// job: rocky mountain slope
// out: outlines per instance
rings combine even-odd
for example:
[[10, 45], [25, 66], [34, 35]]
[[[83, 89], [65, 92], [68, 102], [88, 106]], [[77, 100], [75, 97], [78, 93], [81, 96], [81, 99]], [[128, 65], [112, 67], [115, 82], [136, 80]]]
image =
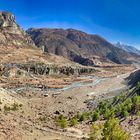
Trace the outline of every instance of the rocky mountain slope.
[[139, 50], [136, 48], [132, 46], [128, 45], [122, 44], [119, 42], [113, 45], [115, 45], [115, 46], [124, 50], [130, 53], [134, 53], [135, 54], [140, 55], [140, 50]]
[[8, 12], [0, 12], [0, 62], [1, 66], [0, 67], [2, 66], [1, 73], [6, 74], [14, 68], [17, 72], [20, 64], [20, 70], [26, 69], [27, 66], [31, 68], [32, 69], [30, 72], [34, 73], [34, 70], [39, 72], [40, 73], [48, 75], [53, 74], [64, 74], [68, 75], [75, 74], [79, 74], [85, 72], [93, 72], [95, 68], [82, 67], [84, 66], [75, 63], [61, 56], [58, 56], [53, 54], [45, 53], [40, 49], [36, 47], [34, 43], [30, 37], [16, 22], [14, 15]]
[[[90, 35], [83, 32], [71, 29], [66, 30], [60, 29], [29, 29], [26, 34], [26, 32], [16, 23], [15, 16], [8, 12], [0, 12], [0, 46], [3, 46], [1, 51], [9, 51], [9, 49], [14, 48], [31, 48], [35, 49], [35, 44], [40, 48], [41, 48], [46, 52], [52, 53], [60, 56], [64, 56], [60, 59], [62, 60], [63, 57], [72, 61], [80, 63], [80, 64], [93, 66], [94, 65], [101, 65], [109, 62], [109, 63], [126, 64], [136, 61], [140, 58], [138, 57], [128, 53], [121, 49], [116, 48], [111, 44], [104, 39], [97, 35]], [[45, 54], [48, 55], [48, 53]]]
[[21, 47], [31, 47], [35, 46], [33, 41], [32, 40], [20, 26], [16, 23], [15, 16], [8, 12], [0, 12], [0, 46], [4, 46]]
[[39, 48], [43, 48], [44, 52], [49, 52], [54, 54], [63, 56], [66, 58], [84, 65], [98, 65], [101, 63], [107, 62], [111, 62], [119, 64], [126, 64], [131, 63], [134, 61], [136, 61], [138, 56], [134, 56], [130, 54], [122, 49], [116, 47], [101, 37], [97, 35], [91, 35], [78, 30], [70, 29], [65, 30], [63, 29], [46, 29], [48, 28], [36, 29], [32, 28], [27, 30], [27, 32], [31, 37]]

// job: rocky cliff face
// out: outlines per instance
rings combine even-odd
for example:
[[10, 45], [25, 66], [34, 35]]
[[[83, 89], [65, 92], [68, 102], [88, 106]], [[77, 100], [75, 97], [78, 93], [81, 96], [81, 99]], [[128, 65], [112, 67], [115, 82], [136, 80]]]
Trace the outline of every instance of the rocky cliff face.
[[132, 87], [135, 87], [136, 86], [139, 81], [140, 83], [140, 70], [139, 69], [135, 71], [129, 75], [126, 79], [128, 85]]
[[95, 71], [95, 69], [94, 68], [86, 67], [81, 67], [65, 66], [50, 65], [34, 64], [27, 64], [25, 65], [20, 65], [20, 69], [23, 69], [34, 74], [41, 75], [58, 75], [63, 74], [68, 76], [71, 75], [77, 75], [89, 73], [94, 73]]
[[22, 47], [26, 47], [35, 46], [32, 40], [24, 31], [20, 26], [16, 23], [15, 16], [8, 12], [0, 12], [0, 46], [9, 46]]
[[77, 75], [90, 73], [94, 73], [96, 70], [92, 67], [76, 66], [61, 66], [53, 64], [49, 64], [45, 65], [47, 64], [37, 63], [29, 63], [25, 64], [12, 64], [4, 65], [0, 65], [0, 76], [4, 76], [9, 77], [11, 74], [11, 70], [13, 74], [13, 71], [14, 70], [15, 72], [14, 73], [17, 73], [14, 75], [21, 75], [24, 71], [24, 73], [26, 72], [30, 74], [41, 75], [63, 75], [61, 74], [69, 76], [72, 75]]

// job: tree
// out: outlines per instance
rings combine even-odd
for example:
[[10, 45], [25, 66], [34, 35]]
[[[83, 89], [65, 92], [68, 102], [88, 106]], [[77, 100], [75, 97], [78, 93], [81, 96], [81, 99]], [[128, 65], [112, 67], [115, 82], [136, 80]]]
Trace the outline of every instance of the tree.
[[131, 112], [132, 108], [132, 104], [128, 104], [127, 107], [127, 111], [130, 112]]
[[120, 104], [118, 104], [115, 109], [116, 114], [119, 115], [121, 114], [122, 110], [122, 105]]
[[91, 127], [90, 131], [89, 140], [97, 140], [99, 135], [99, 127], [95, 124], [94, 123]]
[[57, 117], [56, 120], [57, 124], [62, 128], [66, 128], [68, 126], [67, 121], [64, 117], [65, 116], [61, 115]]
[[129, 115], [128, 111], [126, 110], [124, 110], [123, 113], [124, 118], [127, 118]]
[[82, 114], [79, 120], [81, 122], [86, 120], [86, 118], [85, 114]]
[[72, 118], [71, 121], [71, 126], [73, 126], [77, 125], [78, 121], [77, 118]]
[[100, 117], [100, 116], [99, 112], [95, 111], [92, 116], [92, 120], [93, 122], [98, 120]]
[[134, 113], [137, 113], [140, 109], [140, 96], [136, 96], [132, 98], [133, 105], [132, 106]]
[[110, 111], [111, 110], [107, 109], [104, 114], [104, 119], [109, 119], [110, 117]]
[[128, 112], [130, 112], [132, 109], [132, 99], [130, 98], [126, 100], [124, 104], [125, 107]]
[[101, 114], [104, 114], [105, 110], [106, 111], [108, 103], [107, 105], [107, 102], [104, 102], [100, 101], [98, 105], [98, 108]]
[[126, 96], [123, 92], [122, 95], [120, 97], [121, 102], [124, 102], [126, 100]]
[[109, 119], [105, 122], [103, 131], [102, 136], [103, 136], [101, 140], [128, 140], [129, 138], [129, 134], [127, 133], [123, 130], [121, 128], [119, 124], [119, 121], [118, 120], [114, 118], [111, 118]]
[[81, 122], [87, 120], [85, 119], [89, 118], [89, 113], [87, 112], [83, 112], [83, 113], [80, 117], [79, 121]]
[[74, 117], [77, 118], [79, 120], [81, 116], [79, 112], [78, 112], [76, 116]]
[[138, 111], [136, 115], [139, 117], [140, 117], [140, 111]]
[[119, 98], [117, 97], [119, 96], [115, 96], [113, 99], [113, 102], [111, 103], [116, 104]]
[[138, 95], [140, 95], [140, 82], [137, 82], [136, 88], [137, 94]]

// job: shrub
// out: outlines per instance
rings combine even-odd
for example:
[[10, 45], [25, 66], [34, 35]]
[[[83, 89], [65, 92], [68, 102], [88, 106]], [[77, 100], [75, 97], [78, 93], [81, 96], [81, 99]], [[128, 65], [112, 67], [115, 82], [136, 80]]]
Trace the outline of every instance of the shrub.
[[19, 105], [15, 103], [14, 103], [11, 108], [12, 111], [14, 111], [18, 110]]
[[20, 104], [19, 103], [19, 107], [22, 107], [24, 105]]
[[47, 120], [47, 116], [45, 116], [38, 118], [41, 120], [39, 121], [46, 122]]
[[11, 109], [11, 108], [5, 105], [4, 108], [5, 111], [10, 111]]

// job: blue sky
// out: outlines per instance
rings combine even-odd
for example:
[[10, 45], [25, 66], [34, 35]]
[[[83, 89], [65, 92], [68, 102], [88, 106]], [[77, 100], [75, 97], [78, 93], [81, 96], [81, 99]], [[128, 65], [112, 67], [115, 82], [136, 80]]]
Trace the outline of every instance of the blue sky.
[[102, 36], [111, 42], [115, 42], [119, 41], [125, 43], [136, 46], [136, 47], [140, 48], [140, 0], [0, 0], [0, 11], [9, 11], [13, 13], [16, 17], [17, 22], [25, 29], [32, 27], [36, 27], [59, 28], [73, 28], [82, 30], [88, 33], [98, 34]]

